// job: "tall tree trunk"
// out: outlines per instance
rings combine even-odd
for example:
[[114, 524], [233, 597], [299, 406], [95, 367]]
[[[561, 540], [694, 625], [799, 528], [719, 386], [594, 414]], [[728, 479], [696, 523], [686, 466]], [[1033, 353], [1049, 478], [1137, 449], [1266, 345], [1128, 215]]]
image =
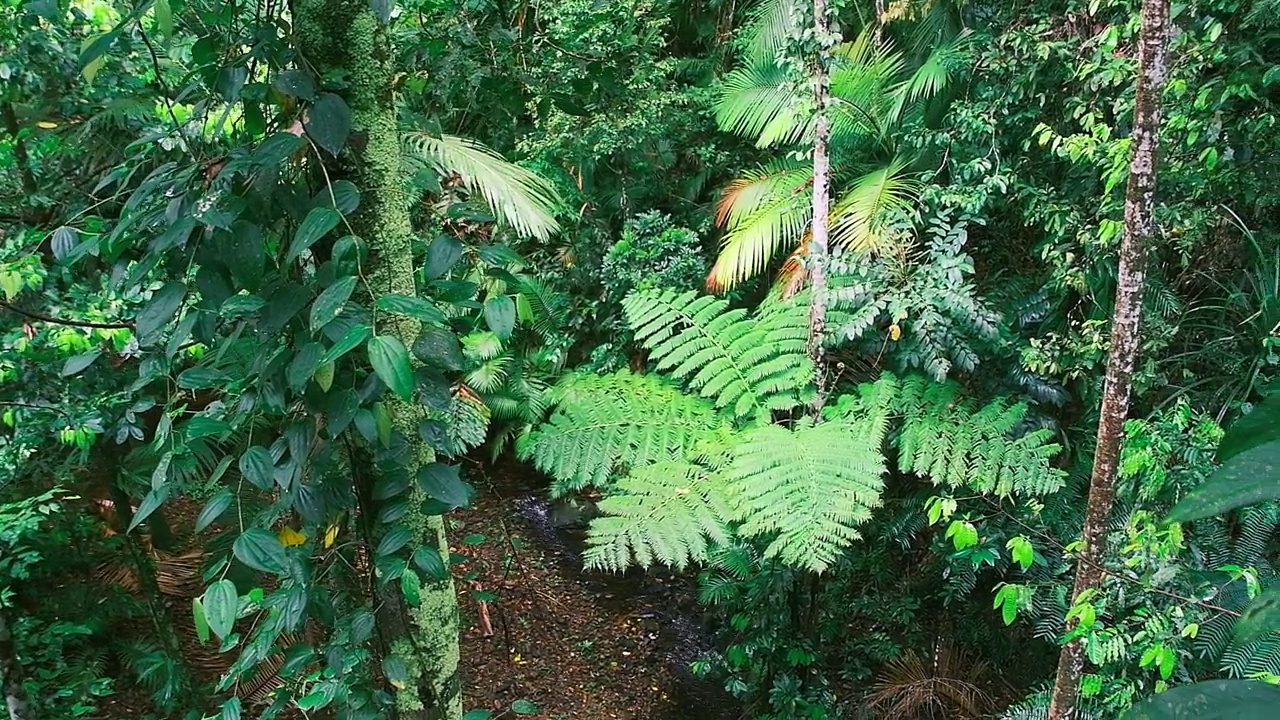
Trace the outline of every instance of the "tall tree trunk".
[[808, 352], [814, 366], [816, 393], [813, 408], [815, 419], [820, 419], [827, 393], [827, 381], [825, 363], [825, 334], [827, 303], [827, 272], [826, 267], [829, 251], [830, 175], [829, 147], [830, 125], [828, 110], [830, 95], [831, 28], [826, 0], [813, 0], [814, 23], [818, 45], [813, 71], [815, 111], [813, 157], [814, 176], [812, 202], [812, 224], [809, 250], [811, 289]]
[[0, 694], [3, 694], [6, 720], [25, 720], [29, 718], [25, 696], [21, 681], [21, 669], [17, 661], [16, 650], [4, 611], [0, 609]]
[[[1121, 242], [1114, 313], [1104, 390], [1083, 531], [1083, 545], [1078, 557], [1072, 602], [1084, 592], [1099, 586], [1102, 580], [1106, 532], [1114, 502], [1118, 457], [1130, 400], [1132, 377], [1139, 346], [1139, 327], [1145, 283], [1147, 249], [1154, 235], [1153, 207], [1155, 194], [1158, 134], [1161, 120], [1161, 95], [1167, 75], [1168, 0], [1143, 0], [1130, 170], [1126, 189], [1125, 231]], [[1049, 712], [1050, 720], [1070, 720], [1076, 716], [1077, 692], [1085, 661], [1085, 648], [1079, 639], [1066, 644], [1061, 651]]]
[[[394, 67], [388, 33], [366, 0], [299, 0], [295, 12], [295, 28], [307, 61], [322, 72], [332, 69], [348, 81], [341, 94], [352, 110], [352, 134], [348, 150], [354, 157], [353, 175], [362, 196], [355, 224], [369, 246], [369, 287], [376, 297], [387, 293], [417, 296], [410, 216], [393, 84]], [[452, 577], [441, 580], [422, 577], [421, 602], [415, 607], [407, 607], [395, 591], [380, 597], [380, 633], [392, 640], [391, 652], [406, 661], [410, 679], [396, 690], [399, 717], [417, 720], [461, 720], [462, 709], [458, 667], [459, 612]], [[418, 427], [425, 415], [422, 405], [394, 397], [386, 403], [397, 435], [409, 445], [399, 463], [410, 477], [416, 478], [421, 468], [435, 461], [433, 450], [419, 438]], [[442, 517], [421, 512], [422, 497], [415, 482], [409, 513], [400, 520], [413, 530], [413, 543], [437, 548], [442, 558], [450, 557]], [[421, 330], [421, 323], [405, 316], [380, 315], [377, 333], [394, 336], [411, 348]]]

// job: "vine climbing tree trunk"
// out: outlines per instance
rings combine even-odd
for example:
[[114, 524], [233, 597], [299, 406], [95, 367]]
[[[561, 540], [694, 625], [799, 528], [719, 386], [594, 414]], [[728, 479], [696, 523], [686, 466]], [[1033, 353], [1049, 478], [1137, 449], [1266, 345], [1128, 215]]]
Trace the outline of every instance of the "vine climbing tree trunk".
[[[409, 204], [394, 93], [394, 67], [387, 28], [367, 0], [298, 0], [295, 10], [295, 31], [307, 61], [325, 78], [331, 74], [346, 80], [339, 93], [351, 111], [350, 138], [342, 157], [350, 156], [350, 171], [362, 196], [354, 225], [369, 247], [368, 286], [375, 298], [386, 294], [417, 295]], [[391, 653], [406, 663], [407, 678], [395, 681], [398, 718], [416, 720], [462, 720], [462, 705], [458, 668], [459, 611], [452, 577], [422, 578], [418, 602], [410, 607], [394, 588], [379, 596], [379, 634], [390, 639]], [[434, 452], [419, 436], [418, 428], [426, 413], [419, 403], [394, 396], [386, 403], [396, 436], [405, 442], [404, 451], [393, 459], [398, 471], [416, 479], [421, 469], [435, 461]], [[436, 548], [441, 558], [450, 557], [442, 516], [422, 512], [424, 497], [414, 482], [416, 496], [410, 498], [410, 510], [399, 522], [411, 528], [413, 544]], [[399, 315], [379, 315], [376, 333], [394, 337], [411, 348], [421, 330], [421, 322]]]
[[817, 45], [813, 70], [814, 113], [812, 225], [809, 251], [811, 290], [808, 351], [814, 366], [816, 393], [813, 408], [815, 418], [820, 419], [827, 392], [827, 381], [825, 363], [825, 333], [827, 306], [827, 262], [829, 251], [830, 177], [829, 143], [830, 137], [830, 121], [828, 111], [830, 99], [831, 21], [826, 0], [813, 0], [813, 16]]
[[[1139, 346], [1139, 326], [1145, 283], [1147, 249], [1154, 237], [1154, 204], [1159, 131], [1161, 120], [1161, 95], [1167, 75], [1168, 0], [1143, 0], [1130, 165], [1125, 204], [1125, 231], [1121, 242], [1114, 315], [1093, 467], [1072, 597], [1074, 604], [1083, 592], [1099, 587], [1104, 576], [1105, 536], [1115, 498], [1115, 483], [1119, 453], [1130, 400], [1132, 378]], [[1085, 648], [1078, 638], [1062, 647], [1048, 714], [1051, 720], [1072, 720], [1076, 715], [1077, 693], [1085, 662]]]

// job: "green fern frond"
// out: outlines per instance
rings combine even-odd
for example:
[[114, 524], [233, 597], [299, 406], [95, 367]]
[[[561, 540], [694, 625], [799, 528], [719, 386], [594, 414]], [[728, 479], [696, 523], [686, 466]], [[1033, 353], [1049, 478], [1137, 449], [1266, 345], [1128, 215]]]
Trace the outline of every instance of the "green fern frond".
[[880, 447], [883, 437], [884, 419], [869, 418], [852, 422], [828, 422], [816, 425], [806, 420], [794, 430], [772, 425], [756, 428], [745, 435], [724, 472], [743, 535], [763, 537], [769, 543], [764, 554], [820, 574], [834, 564], [845, 547], [858, 537], [856, 526], [871, 518], [871, 508], [879, 505], [885, 467]]
[[729, 429], [724, 420], [707, 401], [681, 393], [677, 387], [655, 375], [636, 375], [623, 371], [609, 375], [574, 374], [547, 393], [548, 404], [556, 408], [547, 421], [519, 441], [517, 449], [522, 459], [532, 459], [536, 467], [556, 480], [553, 488], [558, 494], [590, 486], [608, 487], [618, 470], [697, 457], [712, 452], [724, 442]]
[[479, 143], [469, 139], [448, 135], [436, 136], [421, 132], [405, 132], [403, 136], [410, 162], [429, 167], [443, 174], [456, 174], [467, 189], [482, 196], [496, 217], [523, 235], [544, 240], [560, 231], [554, 215], [561, 202], [557, 192], [550, 182], [528, 169], [507, 161]]
[[655, 291], [634, 292], [623, 301], [624, 312], [638, 342], [649, 349], [658, 369], [686, 383], [692, 391], [713, 400], [716, 408], [725, 410], [733, 419], [768, 418], [770, 411], [793, 408], [802, 401], [812, 379], [812, 367], [803, 347], [807, 326], [802, 307], [791, 305], [789, 311], [778, 311], [761, 318], [750, 318], [744, 309], [729, 309], [727, 301], [693, 292]]
[[1042, 429], [1016, 434], [1028, 411], [1025, 404], [1011, 404], [1005, 399], [996, 399], [981, 407], [961, 396], [959, 386], [954, 383], [934, 383], [922, 377], [912, 376], [903, 381], [897, 407], [903, 419], [897, 438], [900, 470], [931, 477], [936, 484], [1004, 495], [1014, 494], [1045, 495], [1060, 489], [1066, 481], [1063, 471], [1050, 465], [1050, 460], [1059, 450], [1050, 431]]
[[686, 462], [665, 462], [638, 468], [616, 483], [613, 493], [597, 505], [603, 515], [590, 523], [584, 559], [587, 567], [621, 572], [633, 563], [645, 569], [656, 562], [679, 569], [708, 560], [710, 547], [728, 544], [730, 536], [727, 525], [732, 513], [720, 483], [709, 478], [705, 468]]

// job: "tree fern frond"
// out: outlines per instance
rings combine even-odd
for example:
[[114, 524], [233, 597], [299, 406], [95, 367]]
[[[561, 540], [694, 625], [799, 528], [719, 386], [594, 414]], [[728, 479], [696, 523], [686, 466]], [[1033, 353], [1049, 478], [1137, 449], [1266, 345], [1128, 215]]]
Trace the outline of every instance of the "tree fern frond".
[[469, 139], [448, 135], [436, 136], [421, 132], [408, 132], [403, 135], [409, 160], [432, 168], [443, 174], [456, 174], [467, 189], [482, 196], [496, 217], [523, 235], [544, 240], [560, 231], [554, 215], [561, 202], [553, 184], [528, 169], [507, 161], [479, 143]]
[[590, 523], [584, 559], [587, 567], [621, 572], [633, 563], [643, 568], [658, 563], [681, 569], [692, 563], [702, 563], [708, 559], [710, 547], [727, 545], [730, 537], [727, 527], [731, 512], [720, 482], [709, 479], [705, 468], [686, 462], [665, 462], [638, 468], [616, 483], [613, 492], [597, 505], [603, 515]]
[[1065, 483], [1065, 473], [1049, 463], [1059, 450], [1049, 430], [1041, 429], [1018, 434], [1027, 412], [1027, 405], [998, 399], [980, 407], [960, 396], [959, 386], [954, 383], [933, 383], [923, 377], [915, 376], [903, 380], [897, 408], [904, 419], [897, 437], [898, 463], [901, 470], [931, 477], [935, 483], [1004, 495], [1014, 494], [1045, 495], [1060, 489]]
[[522, 439], [516, 448], [522, 459], [532, 459], [536, 467], [556, 480], [555, 490], [562, 493], [588, 486], [608, 486], [619, 469], [635, 468], [657, 463], [694, 458], [713, 451], [724, 440], [729, 428], [711, 404], [699, 398], [689, 396], [655, 375], [636, 375], [623, 371], [605, 376], [586, 374], [570, 375], [547, 394], [548, 403], [556, 407], [549, 419]]
[[813, 372], [798, 333], [805, 326], [801, 307], [796, 306], [755, 319], [747, 317], [745, 309], [731, 310], [725, 300], [692, 292], [656, 291], [635, 291], [623, 301], [624, 312], [638, 342], [648, 348], [658, 368], [687, 383], [692, 391], [712, 400], [733, 419], [766, 418], [771, 410], [793, 408], [807, 391]]
[[882, 422], [828, 422], [816, 425], [806, 421], [792, 431], [772, 424], [751, 430], [735, 449], [732, 462], [724, 471], [743, 535], [764, 537], [768, 543], [765, 555], [819, 573], [829, 568], [848, 544], [858, 537], [856, 526], [870, 518], [872, 508], [879, 505], [885, 467], [880, 445], [884, 435], [875, 432], [884, 427]]

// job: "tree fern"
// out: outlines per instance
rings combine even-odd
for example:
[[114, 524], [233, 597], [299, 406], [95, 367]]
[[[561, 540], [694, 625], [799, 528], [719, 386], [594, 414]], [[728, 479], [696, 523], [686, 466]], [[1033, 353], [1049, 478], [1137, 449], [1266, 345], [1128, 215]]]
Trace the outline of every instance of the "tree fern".
[[770, 313], [765, 317], [750, 318], [744, 309], [729, 309], [727, 302], [711, 296], [699, 296], [696, 292], [644, 291], [633, 293], [624, 302], [624, 310], [638, 342], [649, 349], [658, 369], [686, 383], [695, 392], [714, 401], [714, 406], [736, 419], [766, 419], [771, 411], [794, 408], [808, 394], [813, 368], [805, 352], [806, 323], [802, 308], [794, 305]]
[[858, 537], [856, 526], [870, 518], [872, 508], [879, 505], [885, 467], [880, 449], [885, 425], [882, 418], [869, 418], [861, 421], [829, 422], [816, 425], [805, 419], [793, 431], [773, 424], [751, 430], [737, 446], [725, 475], [740, 523], [740, 532], [748, 536], [763, 536], [768, 541], [765, 556], [821, 573], [834, 563], [845, 546]]
[[1027, 412], [1026, 404], [997, 399], [982, 406], [961, 397], [959, 386], [954, 383], [936, 384], [918, 376], [904, 380], [898, 404], [903, 423], [897, 437], [898, 463], [901, 470], [931, 477], [934, 483], [1003, 495], [1018, 494], [1045, 495], [1060, 489], [1065, 481], [1064, 472], [1050, 465], [1050, 460], [1059, 450], [1050, 430], [1040, 429], [1018, 434]]
[[721, 482], [709, 478], [707, 468], [688, 462], [679, 461], [659, 463], [638, 468], [617, 483], [613, 494], [600, 502], [598, 508], [603, 515], [591, 522], [584, 559], [588, 567], [618, 571], [624, 570], [633, 563], [645, 569], [655, 562], [678, 568], [707, 561], [711, 547], [727, 545], [730, 535], [727, 524], [732, 514]]
[[552, 390], [550, 401], [556, 408], [549, 419], [517, 444], [521, 458], [532, 459], [538, 468], [555, 479], [554, 491], [558, 494], [589, 486], [609, 487], [619, 470], [695, 457], [706, 447], [722, 442], [729, 428], [709, 402], [686, 394], [656, 375], [636, 375], [623, 371], [605, 377], [589, 374], [570, 375]]

